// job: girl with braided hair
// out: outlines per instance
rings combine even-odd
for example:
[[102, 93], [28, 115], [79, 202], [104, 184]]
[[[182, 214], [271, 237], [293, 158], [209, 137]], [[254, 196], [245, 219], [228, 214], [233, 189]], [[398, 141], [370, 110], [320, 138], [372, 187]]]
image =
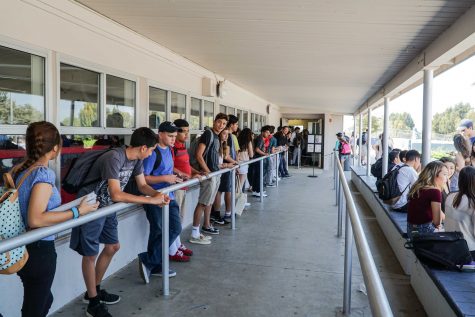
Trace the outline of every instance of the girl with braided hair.
[[[84, 198], [78, 207], [74, 207], [70, 210], [59, 212], [52, 212], [51, 210], [61, 205], [60, 195], [55, 185], [55, 172], [48, 167], [48, 161], [56, 159], [61, 149], [61, 137], [56, 127], [48, 122], [42, 121], [29, 124], [26, 133], [26, 156], [23, 162], [13, 167], [12, 174], [16, 187], [21, 186], [18, 190], [18, 197], [20, 205], [20, 209], [25, 226], [29, 230], [54, 225], [86, 214], [98, 208], [99, 203], [89, 204]], [[47, 316], [49, 310], [53, 302], [53, 296], [51, 292], [51, 287], [56, 269], [56, 254], [54, 240], [55, 236], [50, 236], [38, 241], [34, 242], [26, 246], [29, 256], [27, 263], [18, 273], [24, 286], [24, 296], [22, 308], [22, 317], [34, 316], [39, 317]]]

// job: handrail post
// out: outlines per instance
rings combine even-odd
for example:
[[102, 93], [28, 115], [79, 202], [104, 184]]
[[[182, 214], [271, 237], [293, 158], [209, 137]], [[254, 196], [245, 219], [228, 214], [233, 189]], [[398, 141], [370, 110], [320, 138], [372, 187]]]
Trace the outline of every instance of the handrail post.
[[263, 165], [264, 167], [264, 159], [263, 159], [259, 161], [260, 167], [260, 180], [259, 178], [260, 186], [260, 202], [263, 202], [264, 194], [264, 181], [263, 183], [264, 170]]
[[301, 167], [301, 146], [300, 144], [298, 145], [297, 160], [298, 160], [297, 163], [297, 168], [300, 169]]
[[285, 152], [285, 160], [286, 162], [285, 161], [287, 172], [289, 168], [289, 151], [287, 147], [287, 150]]
[[334, 157], [335, 175], [335, 195], [336, 193], [335, 200], [335, 206], [337, 206], [339, 202], [340, 192], [340, 187], [339, 183], [340, 183], [339, 179], [339, 175], [337, 170], [336, 170], [338, 167], [336, 160], [336, 154]]
[[345, 247], [344, 270], [344, 281], [343, 314], [346, 315], [350, 315], [351, 311], [351, 290], [352, 268], [352, 253], [353, 237], [353, 233], [348, 210], [345, 206], [346, 221], [345, 222]]
[[232, 181], [231, 184], [232, 185], [231, 192], [231, 222], [232, 230], [235, 230], [235, 222], [236, 218], [235, 215], [236, 195], [236, 169], [233, 169], [231, 172]]
[[162, 274], [163, 296], [170, 296], [169, 283], [169, 205], [164, 205], [162, 208]]
[[334, 185], [334, 189], [337, 190], [337, 167], [335, 163], [334, 152], [331, 153], [331, 158], [333, 169]]
[[339, 184], [338, 193], [338, 210], [337, 237], [341, 237], [342, 235], [342, 231], [343, 213], [345, 206], [345, 200], [343, 191], [342, 186], [343, 188], [342, 182], [344, 181], [340, 180]]
[[276, 164], [276, 187], [280, 186], [279, 185], [279, 168], [280, 154], [278, 153], [274, 155], [274, 157]]

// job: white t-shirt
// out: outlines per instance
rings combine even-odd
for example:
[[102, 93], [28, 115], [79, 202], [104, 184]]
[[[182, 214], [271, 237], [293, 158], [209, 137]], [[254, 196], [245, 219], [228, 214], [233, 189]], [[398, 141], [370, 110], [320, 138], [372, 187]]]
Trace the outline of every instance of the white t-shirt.
[[397, 177], [397, 181], [399, 188], [399, 190], [403, 193], [399, 199], [392, 207], [396, 209], [403, 207], [408, 201], [408, 196], [411, 186], [418, 180], [418, 175], [415, 169], [409, 166], [402, 166], [399, 170]]
[[444, 223], [445, 231], [458, 231], [463, 233], [464, 238], [467, 242], [470, 251], [475, 250], [475, 209], [469, 207], [468, 203], [468, 199], [466, 195], [462, 196], [460, 204], [456, 210], [453, 206], [453, 202], [457, 193], [452, 193], [448, 195], [445, 204], [445, 215], [446, 217]]

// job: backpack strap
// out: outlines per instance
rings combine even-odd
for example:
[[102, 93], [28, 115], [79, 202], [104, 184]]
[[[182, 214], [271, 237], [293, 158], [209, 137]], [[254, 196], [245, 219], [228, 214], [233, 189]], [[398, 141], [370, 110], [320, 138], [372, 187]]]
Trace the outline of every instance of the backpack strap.
[[210, 148], [214, 141], [214, 133], [211, 128], [210, 130], [209, 130], [211, 134], [210, 141], [206, 146], [205, 150], [203, 154], [203, 157], [205, 161], [206, 164], [207, 162], [207, 155], [210, 149]]
[[154, 151], [156, 155], [156, 159], [153, 167], [152, 172], [158, 168], [161, 164], [162, 160], [162, 156], [160, 151], [157, 144], [157, 146]]

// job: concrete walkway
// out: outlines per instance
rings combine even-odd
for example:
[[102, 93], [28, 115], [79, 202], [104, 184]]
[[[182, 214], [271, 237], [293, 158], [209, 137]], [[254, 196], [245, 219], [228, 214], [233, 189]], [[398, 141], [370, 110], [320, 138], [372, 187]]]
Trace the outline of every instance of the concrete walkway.
[[[344, 240], [335, 237], [337, 220], [334, 199], [332, 172], [317, 172], [320, 176], [316, 179], [307, 177], [312, 169], [291, 170], [293, 178], [281, 180], [279, 188], [267, 188], [269, 196], [262, 204], [255, 198], [249, 198], [252, 205], [238, 220], [236, 232], [221, 226], [221, 235], [213, 237], [213, 243], [209, 246], [191, 246], [195, 253], [190, 263], [171, 263], [178, 276], [169, 280], [172, 294], [168, 299], [160, 295], [161, 279], [152, 277], [150, 284], [144, 285], [138, 274], [137, 260], [133, 262], [118, 273], [103, 282], [103, 287], [122, 296], [121, 302], [108, 308], [114, 317], [125, 316], [240, 316], [335, 316], [336, 308], [342, 305]], [[362, 210], [364, 227], [369, 231], [370, 246], [374, 249], [375, 261], [380, 269], [395, 316], [426, 316], [409, 283], [409, 278], [404, 275], [370, 211], [359, 194], [355, 193], [356, 203]], [[371, 316], [367, 297], [361, 290], [363, 281], [355, 249], [353, 253], [352, 306], [354, 310], [352, 316]], [[85, 306], [78, 298], [52, 316], [85, 316]], [[183, 241], [189, 236], [190, 228], [182, 234]]]

